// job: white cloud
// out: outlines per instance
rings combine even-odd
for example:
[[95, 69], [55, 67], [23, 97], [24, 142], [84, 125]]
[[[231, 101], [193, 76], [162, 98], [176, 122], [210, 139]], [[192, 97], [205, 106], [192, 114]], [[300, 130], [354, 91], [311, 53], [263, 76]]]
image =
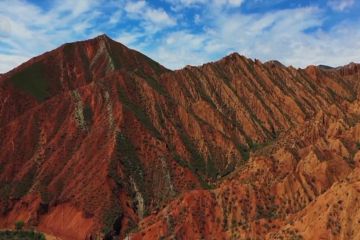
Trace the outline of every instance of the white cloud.
[[192, 7], [197, 5], [204, 4], [210, 2], [207, 0], [165, 0], [165, 1], [174, 6], [178, 9], [181, 9], [185, 7]]
[[21, 63], [29, 59], [29, 57], [15, 55], [13, 54], [1, 54], [0, 52], [0, 59], [6, 59], [6, 61], [0, 61], [0, 73], [6, 72], [10, 70]]
[[120, 9], [116, 11], [111, 15], [111, 16], [108, 22], [108, 24], [112, 25], [116, 24], [120, 21], [122, 14], [122, 10]]
[[203, 47], [207, 40], [205, 36], [190, 33], [186, 31], [176, 31], [168, 34], [158, 42], [158, 47], [148, 51], [144, 50], [147, 54], [168, 67], [174, 69], [180, 68], [186, 65], [191, 64], [200, 64], [208, 61], [208, 57], [203, 51]]
[[164, 0], [167, 2], [171, 4], [173, 8], [173, 10], [177, 12], [178, 11], [182, 10], [185, 8], [195, 8], [200, 9], [200, 8], [212, 6], [211, 8], [214, 10], [219, 10], [224, 7], [232, 8], [236, 7], [240, 7], [244, 2], [246, 0]]
[[[195, 65], [217, 59], [228, 53], [236, 51], [243, 55], [265, 61], [274, 59], [279, 60], [285, 64], [300, 67], [304, 67], [311, 64], [324, 64], [334, 66], [343, 65], [351, 61], [360, 61], [360, 30], [356, 22], [345, 22], [335, 25], [328, 31], [321, 30], [326, 18], [322, 10], [316, 7], [303, 7], [299, 8], [273, 11], [265, 14], [253, 14], [229, 13], [225, 9], [218, 11], [206, 11], [203, 22], [211, 22], [203, 31], [191, 33], [185, 30], [170, 33], [159, 43], [159, 47], [147, 52], [153, 58], [171, 68], [180, 68], [188, 64]], [[312, 29], [312, 33], [307, 33], [307, 29]]]
[[229, 0], [229, 2], [228, 0], [229, 4], [237, 7], [240, 6], [243, 2], [243, 0]]
[[164, 9], [160, 8], [154, 8], [144, 1], [140, 1], [136, 2], [128, 1], [125, 6], [125, 10], [130, 18], [136, 19], [141, 21], [141, 23], [144, 28], [144, 30], [151, 34], [168, 27], [174, 26], [176, 24], [176, 20], [167, 13]]
[[[246, 0], [181, 0], [167, 1], [171, 4], [170, 9], [156, 5], [152, 5], [150, 1], [120, 0], [80, 0], [75, 2], [71, 0], [52, 0], [47, 10], [24, 0], [0, 0], [0, 72], [5, 72], [31, 57], [52, 49], [64, 43], [93, 37], [104, 32], [110, 33], [116, 40], [141, 51], [170, 68], [180, 68], [188, 64], [195, 65], [218, 59], [230, 52], [236, 51], [246, 56], [263, 60], [277, 59], [288, 65], [293, 65], [303, 67], [310, 64], [342, 65], [352, 61], [360, 61], [360, 35], [359, 22], [354, 20], [335, 23], [331, 28], [323, 28], [328, 17], [329, 9], [321, 9], [317, 7], [297, 7], [254, 14], [245, 13], [240, 9]], [[350, 0], [330, 0], [334, 10], [345, 11], [354, 2]]]
[[88, 37], [90, 29], [93, 32], [95, 29], [93, 21], [101, 14], [96, 9], [102, 4], [102, 0], [98, 1], [92, 0], [80, 0], [75, 2], [70, 0], [56, 0], [47, 12], [36, 5], [22, 0], [2, 0], [0, 3], [0, 27], [0, 52], [2, 56], [0, 59], [1, 72], [7, 71], [33, 56], [52, 49], [64, 43], [81, 39]]
[[125, 45], [130, 47], [134, 47], [136, 46], [135, 43], [137, 43], [140, 38], [144, 37], [144, 33], [137, 31], [132, 31], [130, 32], [123, 32], [119, 34], [119, 35], [114, 38], [114, 40], [119, 42]]
[[216, 7], [221, 6], [238, 7], [240, 7], [244, 1], [245, 0], [212, 0], [214, 5], [218, 6]]
[[355, 0], [329, 0], [327, 5], [335, 11], [343, 11], [351, 7], [355, 4]]
[[167, 14], [164, 10], [160, 9], [148, 9], [145, 13], [147, 18], [152, 22], [158, 24], [164, 24], [168, 26], [171, 26], [175, 24], [177, 22]]
[[188, 5], [199, 4], [203, 4], [207, 2], [206, 0], [181, 0], [179, 1], [181, 4]]
[[194, 23], [196, 24], [200, 24], [201, 22], [201, 18], [199, 14], [196, 14], [194, 17]]
[[10, 21], [8, 18], [0, 16], [0, 37], [6, 37], [10, 34], [11, 30], [11, 26]]
[[129, 13], [132, 13], [141, 14], [144, 9], [147, 5], [148, 4], [144, 1], [140, 1], [134, 2], [129, 1], [125, 6], [125, 11]]

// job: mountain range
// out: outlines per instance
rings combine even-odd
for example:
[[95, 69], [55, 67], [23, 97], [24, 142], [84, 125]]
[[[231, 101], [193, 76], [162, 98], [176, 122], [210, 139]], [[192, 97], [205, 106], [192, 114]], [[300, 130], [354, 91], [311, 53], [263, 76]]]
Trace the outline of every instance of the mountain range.
[[27, 226], [66, 240], [103, 239], [360, 239], [360, 84], [360, 64], [351, 63], [341, 67], [309, 66], [304, 69], [283, 66], [279, 61], [262, 62], [233, 53], [218, 61], [172, 71], [144, 55], [117, 42], [102, 34], [94, 39], [66, 44], [32, 59], [0, 77], [0, 228], [12, 227], [16, 221], [23, 220]]

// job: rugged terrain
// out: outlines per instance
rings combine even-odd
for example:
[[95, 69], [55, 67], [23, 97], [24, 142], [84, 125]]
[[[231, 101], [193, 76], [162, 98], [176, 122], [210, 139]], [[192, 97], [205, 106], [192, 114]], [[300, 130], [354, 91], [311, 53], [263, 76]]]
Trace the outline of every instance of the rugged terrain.
[[352, 63], [342, 67], [310, 66], [304, 69], [287, 68], [277, 61], [266, 62], [254, 61], [235, 53], [220, 60], [197, 67], [189, 66], [177, 71], [169, 70], [140, 53], [130, 49], [103, 35], [90, 40], [62, 45], [57, 49], [34, 58], [0, 77], [0, 227], [7, 228], [20, 219], [42, 231], [65, 239], [128, 238], [135, 239], [360, 239], [360, 131], [360, 103], [359, 95], [360, 65]]

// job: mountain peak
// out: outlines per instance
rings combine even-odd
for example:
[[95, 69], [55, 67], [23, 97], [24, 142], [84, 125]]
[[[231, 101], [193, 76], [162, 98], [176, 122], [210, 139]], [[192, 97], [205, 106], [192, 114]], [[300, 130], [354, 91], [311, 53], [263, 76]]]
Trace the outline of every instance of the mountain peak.
[[101, 34], [94, 38], [100, 38], [111, 39], [107, 34], [103, 33], [104, 34]]
[[111, 41], [115, 41], [106, 34], [102, 34], [100, 35], [99, 35], [95, 37], [92, 39], [90, 39], [90, 41], [93, 40], [100, 41], [104, 41], [106, 42]]
[[218, 61], [217, 62], [230, 63], [230, 62], [235, 63], [243, 62], [243, 61], [247, 62], [249, 59], [242, 55], [241, 55], [237, 52], [233, 52], [228, 55], [224, 57]]

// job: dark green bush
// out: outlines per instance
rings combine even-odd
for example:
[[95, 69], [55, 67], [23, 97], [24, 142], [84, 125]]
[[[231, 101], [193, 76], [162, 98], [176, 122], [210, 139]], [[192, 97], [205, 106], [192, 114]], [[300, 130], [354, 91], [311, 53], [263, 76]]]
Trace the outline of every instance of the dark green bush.
[[0, 231], [0, 240], [46, 240], [45, 235], [41, 233], [32, 231], [24, 231], [20, 230], [14, 231], [7, 230], [3, 231]]
[[36, 173], [36, 168], [34, 165], [23, 178], [19, 181], [15, 183], [14, 192], [13, 191], [13, 196], [15, 199], [19, 199], [26, 195], [30, 189], [33, 183]]
[[20, 220], [16, 222], [15, 221], [15, 226], [16, 230], [22, 230], [25, 224], [24, 221]]
[[93, 113], [90, 105], [88, 104], [87, 103], [84, 107], [83, 111], [84, 119], [86, 123], [87, 126], [91, 126], [93, 121]]

